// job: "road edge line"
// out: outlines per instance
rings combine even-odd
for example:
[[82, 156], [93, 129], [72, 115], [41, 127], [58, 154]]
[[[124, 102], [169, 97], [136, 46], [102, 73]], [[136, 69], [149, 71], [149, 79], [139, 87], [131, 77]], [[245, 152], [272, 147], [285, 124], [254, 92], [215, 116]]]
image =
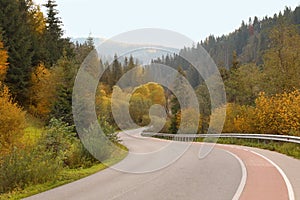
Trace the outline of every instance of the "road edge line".
[[245, 165], [243, 161], [235, 154], [227, 150], [221, 149], [224, 151], [228, 153], [238, 160], [239, 163], [241, 167], [242, 171], [242, 177], [238, 188], [235, 194], [232, 199], [233, 200], [239, 200], [240, 197], [245, 187], [247, 178], [247, 170]]
[[294, 193], [293, 188], [288, 178], [282, 169], [275, 163], [271, 160], [265, 156], [252, 150], [249, 151], [261, 157], [266, 160], [274, 166], [279, 172], [283, 178], [287, 187], [288, 191], [289, 200], [295, 200], [295, 196]]

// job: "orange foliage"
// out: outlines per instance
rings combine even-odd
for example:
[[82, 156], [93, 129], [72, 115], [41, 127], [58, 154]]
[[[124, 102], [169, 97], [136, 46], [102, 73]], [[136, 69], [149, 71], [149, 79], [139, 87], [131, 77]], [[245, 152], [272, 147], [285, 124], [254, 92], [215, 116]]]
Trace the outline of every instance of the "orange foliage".
[[0, 82], [0, 153], [1, 155], [7, 153], [11, 150], [12, 147], [20, 145], [19, 144], [19, 139], [23, 136], [24, 132], [25, 122], [25, 113], [17, 104], [13, 102], [11, 96], [9, 92], [9, 89]]
[[256, 101], [256, 109], [257, 125], [260, 132], [264, 133], [279, 134], [283, 134], [300, 135], [300, 93], [299, 89], [289, 93], [278, 94], [270, 97], [268, 97], [262, 92]]
[[[254, 114], [255, 109], [253, 107], [247, 106], [243, 106], [236, 104], [232, 103], [228, 103], [226, 106], [226, 118], [224, 123], [223, 130], [222, 132], [227, 133], [233, 133], [237, 132], [242, 133], [252, 133], [256, 132], [255, 119], [255, 112]], [[225, 108], [223, 106], [222, 108], [218, 108], [214, 110], [212, 114], [214, 118], [214, 123], [222, 123], [221, 118], [222, 114], [221, 110]]]
[[[300, 93], [299, 89], [289, 93], [277, 94], [268, 98], [264, 93], [260, 93], [259, 97], [256, 100], [256, 107], [244, 106], [237, 105], [232, 103], [227, 104], [226, 111], [226, 119], [224, 125], [223, 132], [255, 133], [268, 134], [286, 134], [291, 135], [300, 136]], [[218, 115], [218, 109], [213, 112], [213, 115]]]
[[51, 105], [52, 107], [53, 100], [55, 97], [55, 88], [56, 84], [52, 77], [51, 71], [47, 69], [44, 65], [40, 64], [32, 74], [31, 76], [31, 80], [32, 86], [30, 91], [31, 93], [31, 106], [30, 104], [29, 112], [35, 116], [40, 118], [42, 119], [46, 119], [51, 110]]
[[8, 63], [7, 61], [8, 57], [8, 53], [7, 52], [4, 48], [3, 42], [1, 40], [0, 42], [0, 81], [3, 81], [5, 78], [6, 72], [8, 67]]

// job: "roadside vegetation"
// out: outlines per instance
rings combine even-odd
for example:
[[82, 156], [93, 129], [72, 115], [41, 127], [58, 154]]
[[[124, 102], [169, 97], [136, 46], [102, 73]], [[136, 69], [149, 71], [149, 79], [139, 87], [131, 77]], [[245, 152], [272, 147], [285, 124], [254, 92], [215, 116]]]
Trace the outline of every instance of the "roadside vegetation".
[[[252, 147], [269, 150], [271, 151], [275, 151], [297, 159], [300, 159], [300, 145], [298, 144], [290, 143], [275, 141], [264, 140], [254, 139], [248, 139], [228, 138], [219, 138], [217, 142], [217, 143], [222, 144], [238, 145]], [[194, 141], [199, 142], [203, 142], [203, 138], [198, 138]]]
[[105, 165], [93, 157], [80, 141], [74, 125], [72, 110], [72, 91], [76, 73], [84, 59], [95, 48], [91, 36], [82, 44], [72, 42], [67, 38], [63, 38], [62, 23], [58, 15], [55, 1], [50, 0], [44, 5], [47, 10], [47, 17], [42, 13], [39, 6], [32, 1], [5, 0], [0, 2], [0, 199], [18, 199], [35, 194], [84, 177], [103, 169], [123, 159], [126, 155], [127, 149], [119, 143], [120, 141], [117, 135], [117, 127], [102, 115], [98, 117], [104, 133], [110, 140], [114, 144], [126, 151], [120, 152], [114, 152], [112, 148], [107, 146], [101, 147], [100, 152], [105, 153]]

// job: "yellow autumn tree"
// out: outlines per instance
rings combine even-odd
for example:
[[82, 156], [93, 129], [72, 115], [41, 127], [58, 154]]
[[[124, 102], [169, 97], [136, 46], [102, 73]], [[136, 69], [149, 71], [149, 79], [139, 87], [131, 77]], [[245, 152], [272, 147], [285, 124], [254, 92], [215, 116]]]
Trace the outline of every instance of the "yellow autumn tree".
[[46, 20], [44, 16], [42, 11], [41, 10], [39, 5], [34, 5], [34, 3], [31, 7], [30, 12], [31, 17], [35, 30], [38, 34], [43, 34], [46, 28]]
[[111, 96], [107, 91], [106, 85], [100, 84], [97, 89], [97, 92], [95, 97], [96, 101], [95, 103], [96, 107], [96, 112], [98, 117], [99, 116], [101, 118], [105, 118], [108, 120], [106, 121], [111, 121], [110, 118], [112, 117], [111, 110]]
[[241, 133], [257, 133], [256, 119], [255, 114], [255, 108], [251, 106], [242, 105], [244, 106], [237, 105], [237, 111], [236, 115], [233, 120], [234, 128], [234, 132]]
[[[242, 133], [252, 133], [256, 132], [254, 109], [253, 107], [249, 106], [243, 106], [236, 104], [232, 103], [228, 103], [226, 106], [226, 116], [222, 132], [225, 133], [235, 133], [233, 132]], [[215, 118], [213, 123], [218, 123], [218, 124], [222, 123], [221, 119], [224, 107], [222, 107], [215, 109], [212, 113], [211, 118]]]
[[4, 86], [0, 81], [0, 154], [2, 155], [8, 153], [9, 153], [12, 148], [12, 147], [20, 145], [19, 140], [23, 135], [25, 133], [23, 132], [25, 125], [25, 112], [15, 103], [13, 101], [9, 91], [8, 87]]
[[34, 71], [31, 76], [31, 82], [32, 86], [30, 90], [30, 100], [31, 104], [30, 105], [29, 112], [35, 116], [40, 118], [44, 120], [48, 117], [49, 113], [50, 113], [52, 104], [55, 97], [56, 82], [50, 70], [48, 70], [43, 64], [39, 64]]
[[180, 126], [181, 128], [181, 133], [186, 134], [194, 134], [199, 133], [202, 127], [202, 122], [199, 112], [198, 114], [196, 110], [190, 108], [186, 108], [178, 113], [176, 116], [177, 123], [177, 128], [178, 130]]
[[260, 133], [279, 134], [288, 134], [300, 136], [300, 93], [299, 89], [289, 93], [277, 94], [269, 97], [262, 93], [260, 95], [256, 100], [256, 107], [255, 114], [257, 119], [256, 122]]
[[129, 109], [133, 120], [138, 124], [143, 126], [149, 124], [150, 120], [149, 114], [149, 110], [152, 105], [157, 104], [165, 107], [166, 101], [163, 87], [156, 83], [150, 82], [146, 84], [136, 88], [135, 89], [131, 97], [129, 104]]

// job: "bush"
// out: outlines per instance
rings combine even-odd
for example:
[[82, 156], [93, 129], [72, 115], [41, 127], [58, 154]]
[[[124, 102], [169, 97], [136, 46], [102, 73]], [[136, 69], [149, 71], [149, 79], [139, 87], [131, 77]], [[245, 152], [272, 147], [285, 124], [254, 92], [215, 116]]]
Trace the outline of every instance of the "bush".
[[32, 184], [36, 184], [43, 183], [47, 181], [52, 180], [57, 177], [58, 173], [62, 168], [62, 163], [58, 158], [54, 158], [51, 152], [47, 151], [44, 147], [39, 146], [39, 147], [23, 149], [15, 149], [9, 154], [5, 156], [1, 157], [0, 164], [0, 193], [8, 192], [17, 189], [24, 189], [27, 185]]
[[[81, 138], [84, 142], [89, 151], [93, 156], [95, 158], [101, 162], [102, 162], [110, 157], [113, 150], [113, 146], [111, 142], [109, 141], [107, 136], [103, 133], [98, 130], [97, 127], [98, 126], [97, 122], [95, 123], [90, 125], [90, 127], [86, 130], [85, 131], [84, 135], [81, 135]], [[105, 131], [105, 128], [102, 127], [102, 131]]]
[[[228, 133], [238, 132], [241, 133], [252, 133], [256, 132], [256, 127], [255, 110], [253, 107], [249, 106], [242, 106], [237, 104], [231, 103], [230, 103], [226, 105], [226, 118], [224, 124], [223, 131], [221, 132]], [[215, 123], [221, 123], [220, 118], [222, 112], [221, 112], [224, 107], [220, 108], [218, 108], [213, 111], [212, 115], [216, 118]]]
[[40, 140], [41, 145], [45, 146], [46, 149], [52, 152], [54, 157], [61, 157], [61, 159], [65, 161], [67, 152], [70, 151], [72, 144], [75, 142], [76, 138], [75, 139], [76, 133], [73, 132], [74, 128], [73, 126], [69, 126], [68, 124], [64, 122], [60, 119], [56, 119], [54, 118], [52, 119], [51, 119], [48, 126], [45, 131], [42, 135], [41, 142]]
[[51, 152], [53, 157], [58, 159], [62, 161], [65, 167], [73, 168], [84, 167], [89, 167], [93, 165], [96, 161], [88, 152], [83, 146], [73, 130], [74, 130], [74, 126], [70, 126], [65, 122], [60, 119], [53, 118], [50, 121], [48, 126], [45, 131], [42, 135], [40, 142], [40, 144], [46, 148], [47, 150]]
[[104, 133], [108, 138], [111, 142], [116, 143], [120, 142], [120, 140], [118, 136], [117, 130], [114, 126], [110, 124], [103, 118], [99, 118], [99, 120], [98, 120], [101, 127]]
[[256, 99], [256, 109], [255, 111], [257, 119], [257, 124], [258, 128], [261, 133], [282, 134], [288, 134], [300, 136], [300, 91], [296, 89], [296, 91], [289, 93], [278, 94], [274, 96], [268, 97], [263, 93], [260, 94], [259, 98]]
[[19, 144], [18, 140], [22, 137], [24, 133], [25, 123], [25, 112], [15, 103], [14, 103], [7, 87], [5, 86], [0, 82], [0, 152], [2, 155], [10, 152], [12, 147], [14, 146], [18, 146]]

